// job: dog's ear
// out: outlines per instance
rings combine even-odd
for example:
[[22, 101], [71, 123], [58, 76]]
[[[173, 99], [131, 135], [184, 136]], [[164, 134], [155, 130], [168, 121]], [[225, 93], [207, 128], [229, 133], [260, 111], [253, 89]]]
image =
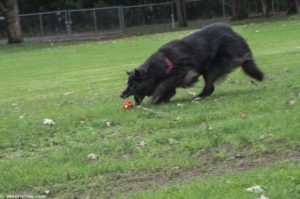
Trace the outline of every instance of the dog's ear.
[[145, 72], [142, 70], [135, 69], [134, 71], [134, 75], [137, 79], [141, 79], [145, 76]]

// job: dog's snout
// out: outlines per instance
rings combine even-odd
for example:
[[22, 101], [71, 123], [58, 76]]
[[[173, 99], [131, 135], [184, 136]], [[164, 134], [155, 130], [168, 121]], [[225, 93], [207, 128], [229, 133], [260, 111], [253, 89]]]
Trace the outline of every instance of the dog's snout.
[[124, 93], [122, 93], [119, 95], [121, 96], [119, 97], [124, 99], [125, 97]]
[[130, 96], [128, 92], [125, 91], [121, 93], [120, 97], [124, 99], [129, 97]]

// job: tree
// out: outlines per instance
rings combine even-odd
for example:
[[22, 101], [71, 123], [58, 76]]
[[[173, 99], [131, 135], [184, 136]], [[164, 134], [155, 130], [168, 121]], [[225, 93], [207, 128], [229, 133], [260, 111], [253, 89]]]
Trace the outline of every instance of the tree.
[[248, 18], [248, 1], [246, 0], [233, 0], [231, 1], [232, 3], [232, 20], [240, 20]]
[[188, 23], [187, 25], [187, 22], [186, 8], [185, 5], [184, 0], [175, 0], [177, 13], [178, 25], [180, 27], [187, 27]]
[[268, 17], [269, 15], [269, 11], [268, 0], [260, 0], [262, 8], [262, 12], [263, 16]]
[[8, 39], [8, 43], [12, 44], [13, 43], [19, 43], [23, 42], [23, 40], [20, 22], [18, 14], [19, 13], [18, 4], [17, 0], [0, 0], [0, 7], [4, 14], [6, 22], [7, 31]]
[[288, 8], [287, 13], [288, 15], [292, 14], [296, 14], [296, 13], [300, 14], [300, 0], [288, 0]]
[[294, 0], [296, 8], [298, 14], [300, 14], [300, 0]]

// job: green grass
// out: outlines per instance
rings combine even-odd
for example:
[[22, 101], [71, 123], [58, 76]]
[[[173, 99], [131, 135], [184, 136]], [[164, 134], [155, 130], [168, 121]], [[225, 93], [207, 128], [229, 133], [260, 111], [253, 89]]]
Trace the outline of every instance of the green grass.
[[[300, 140], [300, 77], [300, 36], [300, 23], [298, 17], [281, 20], [261, 23], [234, 26], [235, 30], [245, 37], [251, 46], [257, 62], [266, 75], [266, 81], [257, 85], [252, 84], [249, 78], [238, 69], [224, 81], [216, 86], [216, 91], [211, 97], [194, 104], [186, 91], [200, 92], [202, 88], [202, 80], [195, 87], [184, 90], [180, 89], [170, 103], [157, 106], [150, 105], [148, 98], [143, 105], [154, 110], [151, 112], [140, 109], [125, 110], [121, 108], [122, 100], [117, 96], [125, 88], [126, 78], [125, 72], [136, 67], [160, 46], [168, 41], [185, 36], [191, 31], [181, 31], [115, 40], [73, 43], [64, 43], [12, 46], [0, 45], [0, 195], [17, 193], [42, 194], [46, 190], [51, 190], [51, 196], [59, 196], [66, 199], [72, 196], [99, 198], [117, 196], [128, 197], [139, 191], [152, 189], [162, 185], [167, 187], [154, 192], [160, 198], [168, 197], [183, 198], [187, 192], [191, 192], [191, 198], [202, 194], [210, 198], [215, 198], [213, 192], [221, 196], [227, 192], [222, 186], [226, 177], [214, 177], [218, 173], [210, 172], [223, 162], [228, 162], [238, 154], [242, 154], [242, 159], [266, 157], [266, 163], [270, 154], [281, 157], [277, 160], [294, 159], [299, 154]], [[274, 184], [272, 195], [277, 195], [276, 186], [284, 187], [290, 191], [281, 193], [280, 198], [296, 198], [297, 190], [289, 189], [290, 184], [286, 181], [279, 185], [276, 176], [266, 174], [280, 174], [285, 178], [290, 175], [299, 180], [298, 166], [297, 162], [255, 171], [245, 174], [235, 174], [235, 168], [229, 169], [233, 174], [228, 175], [229, 179], [240, 181], [225, 186], [229, 189], [228, 198], [235, 198], [235, 189], [239, 194], [242, 182], [250, 185], [256, 175], [264, 175], [265, 184]], [[154, 180], [149, 184], [148, 179], [159, 175], [158, 180], [167, 176], [173, 176], [173, 168], [179, 168], [183, 172], [202, 171], [212, 176], [204, 181], [193, 181], [193, 177], [187, 179], [189, 185], [175, 185], [180, 179], [169, 180], [162, 184]], [[51, 118], [57, 123], [53, 126], [46, 126], [42, 124], [44, 118]], [[86, 156], [91, 153], [99, 154], [99, 161], [90, 161]], [[104, 120], [111, 120], [114, 124], [109, 127], [105, 126]], [[296, 103], [291, 106], [287, 102], [292, 98]], [[139, 197], [147, 198], [151, 197], [151, 192]], [[143, 147], [138, 147], [141, 141], [147, 144]], [[243, 198], [250, 198], [245, 194], [239, 195]], [[246, 118], [242, 119], [240, 114], [246, 114]], [[65, 95], [70, 91], [74, 95]], [[176, 106], [179, 102], [183, 107]], [[274, 164], [278, 161], [269, 161]]]
[[[286, 163], [263, 169], [256, 169], [250, 172], [243, 172], [233, 173], [220, 177], [212, 177], [209, 179], [194, 180], [190, 182], [172, 186], [161, 188], [157, 191], [153, 192], [148, 192], [131, 197], [136, 198], [150, 199], [154, 198], [159, 199], [167, 198], [176, 199], [188, 198], [189, 199], [205, 199], [209, 198], [222, 199], [227, 199], [238, 198], [249, 199], [258, 198], [262, 195], [269, 198], [283, 199], [288, 198], [292, 198], [296, 199], [300, 197], [300, 168], [299, 164], [292, 164], [294, 163], [286, 164]], [[253, 193], [246, 190], [246, 189], [254, 186], [260, 186], [264, 191], [261, 193]]]

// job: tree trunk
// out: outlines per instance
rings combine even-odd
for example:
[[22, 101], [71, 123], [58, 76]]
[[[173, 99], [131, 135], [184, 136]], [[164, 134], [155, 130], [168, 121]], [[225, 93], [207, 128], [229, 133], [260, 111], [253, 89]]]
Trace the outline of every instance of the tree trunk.
[[231, 1], [232, 3], [232, 20], [240, 20], [248, 18], [248, 1], [246, 0], [233, 0]]
[[175, 0], [177, 13], [178, 25], [180, 27], [186, 27], [188, 26], [187, 21], [186, 9], [185, 5], [184, 0]]
[[263, 16], [268, 17], [269, 15], [269, 11], [268, 0], [261, 0], [262, 12]]
[[17, 0], [0, 0], [0, 7], [4, 14], [7, 26], [8, 43], [10, 44], [15, 43], [19, 43], [23, 42], [22, 32], [20, 24], [19, 16], [18, 15], [19, 13], [18, 4]]
[[300, 0], [294, 0], [296, 7], [297, 13], [300, 14]]

